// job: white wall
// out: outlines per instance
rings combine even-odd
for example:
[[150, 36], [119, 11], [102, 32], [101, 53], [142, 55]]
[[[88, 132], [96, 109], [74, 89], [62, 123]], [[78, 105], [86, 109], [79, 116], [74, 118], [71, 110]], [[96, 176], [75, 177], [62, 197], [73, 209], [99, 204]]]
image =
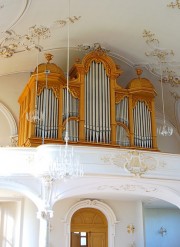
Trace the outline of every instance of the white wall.
[[[18, 127], [19, 117], [19, 106], [18, 99], [29, 79], [30, 74], [28, 73], [18, 73], [16, 74], [8, 75], [4, 76], [0, 76], [0, 89], [1, 87], [0, 94], [0, 103], [1, 103], [9, 110], [16, 122], [16, 123]], [[1, 125], [0, 132], [0, 146], [6, 146], [11, 145], [11, 133], [9, 124], [7, 120], [4, 115], [0, 111], [0, 127]]]
[[11, 200], [7, 201], [4, 201], [0, 202], [0, 246], [12, 246], [17, 247], [21, 246], [19, 245], [21, 241], [20, 226], [20, 220], [21, 202], [19, 201], [14, 200], [10, 201]]
[[[134, 241], [138, 247], [144, 247], [143, 232], [143, 223], [142, 210], [142, 206], [141, 202], [131, 202], [107, 201], [107, 204], [111, 207], [115, 214], [118, 222], [116, 226], [115, 243], [115, 247], [129, 247], [132, 242]], [[129, 224], [133, 224], [135, 226], [135, 230], [134, 234], [129, 234], [127, 231], [127, 227]]]
[[[178, 209], [151, 209], [145, 208], [144, 211], [144, 215], [145, 235], [146, 243], [145, 247], [179, 247], [180, 245], [180, 210]], [[159, 232], [159, 231], [162, 226], [167, 229], [167, 233], [163, 238]]]
[[0, 127], [1, 125], [0, 130], [0, 146], [7, 146], [11, 145], [11, 141], [10, 136], [11, 138], [11, 133], [9, 124], [7, 120], [2, 112], [0, 112]]
[[177, 135], [179, 134], [172, 133], [174, 134], [171, 136], [159, 136], [158, 134], [157, 139], [157, 144], [160, 151], [163, 152], [178, 154], [180, 153], [180, 139]]
[[24, 208], [22, 220], [22, 247], [40, 247], [38, 246], [39, 236], [39, 221], [36, 216], [37, 214], [37, 208], [29, 199], [25, 198], [24, 201]]
[[16, 73], [18, 74], [14, 74], [0, 77], [0, 89], [1, 87], [0, 94], [0, 102], [1, 102], [10, 110], [18, 125], [19, 117], [19, 108], [18, 99], [28, 81], [30, 77], [30, 74], [28, 73]]

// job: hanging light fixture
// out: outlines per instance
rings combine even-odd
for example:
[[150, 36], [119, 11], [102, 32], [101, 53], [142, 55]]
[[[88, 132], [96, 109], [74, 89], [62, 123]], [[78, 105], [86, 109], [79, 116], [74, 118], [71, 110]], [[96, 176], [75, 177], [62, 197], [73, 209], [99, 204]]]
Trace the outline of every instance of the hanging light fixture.
[[164, 97], [163, 83], [162, 68], [162, 62], [160, 62], [160, 75], [161, 91], [162, 102], [163, 118], [163, 125], [162, 125], [157, 129], [157, 133], [162, 136], [171, 136], [173, 133], [173, 128], [171, 126], [167, 125], [165, 115]]
[[38, 124], [43, 121], [43, 113], [39, 111], [38, 112], [37, 103], [37, 94], [38, 82], [39, 64], [39, 53], [41, 52], [42, 48], [39, 44], [40, 37], [38, 35], [37, 37], [38, 41], [36, 46], [35, 44], [35, 48], [37, 51], [37, 56], [36, 61], [37, 65], [36, 69], [35, 73], [36, 71], [35, 77], [36, 75], [35, 84], [35, 106], [33, 110], [29, 112], [26, 113], [26, 119], [30, 122], [37, 124]]
[[[67, 87], [66, 94], [67, 92], [66, 99], [66, 115], [67, 117], [66, 122], [65, 141], [65, 145], [49, 144], [44, 145], [45, 129], [45, 119], [43, 124], [44, 128], [43, 140], [43, 144], [37, 148], [36, 163], [37, 164], [36, 169], [36, 173], [41, 177], [42, 177], [45, 182], [51, 184], [52, 182], [66, 178], [69, 178], [83, 176], [83, 169], [79, 161], [79, 158], [73, 147], [69, 145], [69, 122], [68, 124], [69, 116], [69, 60], [70, 55], [69, 48], [70, 50], [69, 42], [70, 44], [69, 37], [69, 21], [67, 27], [68, 28], [67, 41]], [[47, 89], [47, 77], [49, 73], [46, 73], [46, 91]], [[69, 2], [69, 17], [70, 15], [70, 0]], [[45, 101], [45, 107], [47, 104]]]

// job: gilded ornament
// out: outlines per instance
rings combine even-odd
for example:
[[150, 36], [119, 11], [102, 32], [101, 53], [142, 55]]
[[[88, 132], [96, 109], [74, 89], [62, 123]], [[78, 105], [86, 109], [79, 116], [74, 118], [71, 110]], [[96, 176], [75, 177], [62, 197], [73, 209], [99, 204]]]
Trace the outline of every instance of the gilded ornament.
[[180, 78], [176, 75], [175, 71], [171, 70], [167, 67], [163, 72], [164, 76], [163, 75], [162, 81], [165, 83], [167, 83], [174, 87], [175, 86], [176, 86], [180, 85]]
[[45, 39], [50, 37], [51, 36], [50, 32], [50, 28], [49, 28], [45, 26], [40, 26], [38, 27], [35, 25], [29, 28], [29, 32], [27, 36], [27, 40], [28, 38], [30, 39], [37, 38], [41, 38]]
[[71, 86], [69, 86], [69, 90], [71, 94], [72, 94], [74, 98], [76, 98], [80, 99], [80, 88]]
[[66, 19], [62, 20], [58, 20], [54, 22], [54, 24], [61, 28], [65, 26], [68, 22], [71, 24], [75, 23], [76, 21], [80, 20], [81, 16], [74, 16], [72, 17], [67, 17]]
[[[58, 98], [60, 97], [60, 90], [59, 85], [58, 85], [54, 83], [51, 83], [49, 80], [48, 85], [48, 89], [52, 89], [57, 99]], [[37, 95], [40, 95], [42, 91], [46, 88], [46, 84], [45, 81], [40, 81], [38, 82]]]
[[135, 226], [133, 224], [129, 224], [127, 227], [127, 231], [129, 234], [133, 234], [135, 230]]
[[176, 101], [180, 99], [180, 96], [175, 92], [170, 92], [172, 96], [173, 96]]
[[168, 56], [174, 56], [174, 54], [173, 50], [168, 51], [159, 49], [155, 49], [149, 52], [145, 52], [146, 57], [147, 56], [159, 58], [157, 59], [162, 62], [166, 62]]
[[115, 103], [118, 104], [126, 97], [128, 97], [128, 95], [122, 94], [116, 92], [115, 95]]
[[179, 10], [180, 8], [180, 1], [178, 0], [175, 1], [177, 2], [172, 2], [166, 6], [168, 7], [175, 8], [176, 6]]
[[47, 63], [51, 63], [49, 62], [53, 59], [53, 55], [49, 53], [45, 53], [45, 57], [47, 61]]
[[149, 171], [154, 170], [156, 169], [158, 165], [160, 165], [157, 160], [153, 157], [146, 154], [141, 153], [136, 150], [133, 150], [126, 153], [121, 153], [114, 156], [105, 156], [105, 160], [103, 156], [102, 160], [105, 162], [110, 162], [110, 164], [115, 165], [119, 167], [123, 168], [127, 171], [135, 175], [136, 176], [141, 176]]
[[156, 37], [155, 39], [155, 34], [150, 31], [144, 30], [143, 33], [143, 38], [147, 39], [146, 40], [146, 43], [149, 44], [153, 43], [154, 44], [159, 44], [159, 41]]
[[136, 105], [138, 101], [143, 102], [145, 103], [149, 111], [152, 112], [152, 103], [151, 105], [152, 100], [147, 98], [148, 97], [139, 96], [135, 96], [137, 97], [133, 96], [132, 103], [132, 105], [133, 109]]
[[[170, 59], [173, 55], [174, 57], [174, 51], [172, 50], [163, 49], [159, 47], [159, 40], [156, 39], [154, 34], [149, 31], [145, 30], [144, 29], [143, 36], [146, 40], [146, 43], [150, 46], [151, 50], [152, 51], [145, 52], [145, 55], [153, 59], [157, 59], [157, 63], [149, 65], [150, 69], [152, 72], [153, 73], [160, 75], [159, 68], [161, 66], [157, 66], [157, 64], [161, 64], [166, 65], [167, 69], [163, 71], [163, 75], [165, 72], [166, 76], [163, 76], [162, 82], [167, 83], [168, 83], [172, 86], [177, 86], [180, 84], [180, 80], [178, 76], [177, 77], [174, 71], [169, 69]], [[180, 4], [179, 1], [176, 1], [176, 4], [171, 3], [169, 6], [174, 7], [178, 4]]]
[[107, 49], [101, 47], [100, 43], [94, 43], [94, 44], [93, 46], [87, 45], [82, 45], [84, 44], [78, 45], [78, 49], [81, 51], [87, 51], [85, 52], [95, 51], [99, 57], [100, 56], [104, 55], [109, 52], [111, 51]]
[[73, 24], [81, 18], [80, 16], [72, 16], [74, 17], [69, 17], [64, 20], [58, 20], [48, 27], [46, 26], [39, 26], [35, 25], [31, 27], [29, 27], [28, 31], [26, 34], [22, 35], [17, 34], [14, 30], [8, 30], [4, 32], [5, 36], [1, 42], [0, 45], [0, 56], [4, 58], [8, 58], [13, 56], [16, 53], [28, 50], [29, 51], [33, 49], [37, 49], [37, 50], [41, 51], [44, 49], [39, 44], [40, 39], [47, 39], [51, 37], [54, 26], [55, 25], [59, 28], [65, 27], [64, 26], [68, 23]]

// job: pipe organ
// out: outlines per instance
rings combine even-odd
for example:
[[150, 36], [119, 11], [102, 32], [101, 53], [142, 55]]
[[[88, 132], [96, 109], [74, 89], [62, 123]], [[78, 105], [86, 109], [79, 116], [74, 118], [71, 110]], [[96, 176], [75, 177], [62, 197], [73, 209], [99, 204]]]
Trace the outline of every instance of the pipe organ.
[[117, 84], [117, 78], [121, 75], [122, 71], [118, 68], [112, 59], [99, 47], [88, 54], [79, 62], [75, 63], [69, 73], [69, 83], [67, 89], [67, 82], [62, 70], [57, 66], [50, 62], [52, 58], [50, 54], [47, 55], [47, 63], [41, 64], [36, 68], [19, 99], [20, 109], [19, 132], [19, 136], [18, 140], [19, 146], [37, 146], [43, 143], [64, 143], [65, 132], [68, 130], [69, 143], [73, 144], [88, 145], [100, 145], [110, 147], [135, 148], [140, 149], [157, 150], [154, 100], [156, 93], [152, 84], [149, 80], [141, 77], [142, 71], [137, 69], [137, 78], [130, 81], [127, 87], [123, 88]]

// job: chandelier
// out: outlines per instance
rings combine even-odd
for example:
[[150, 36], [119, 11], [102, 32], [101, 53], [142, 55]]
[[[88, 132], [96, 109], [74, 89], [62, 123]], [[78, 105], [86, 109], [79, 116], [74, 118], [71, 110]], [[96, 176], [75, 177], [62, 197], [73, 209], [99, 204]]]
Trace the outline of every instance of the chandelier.
[[165, 113], [164, 98], [163, 82], [162, 69], [162, 64], [160, 61], [160, 75], [161, 91], [162, 102], [163, 118], [163, 125], [162, 125], [157, 129], [157, 133], [162, 136], [171, 136], [173, 133], [173, 128], [171, 126], [167, 125], [165, 117]]
[[[41, 121], [42, 131], [42, 145], [37, 147], [36, 158], [36, 166], [35, 170], [37, 176], [41, 178], [48, 188], [48, 190], [52, 190], [52, 184], [53, 182], [67, 178], [78, 177], [83, 175], [83, 170], [81, 165], [79, 161], [79, 158], [76, 151], [75, 151], [73, 146], [69, 146], [69, 86], [69, 63], [70, 54], [69, 49], [70, 51], [69, 30], [69, 21], [67, 24], [67, 71], [66, 75], [67, 75], [66, 106], [66, 117], [67, 115], [66, 123], [66, 128], [64, 142], [65, 140], [65, 145], [51, 144], [45, 144], [46, 132], [50, 130], [46, 128], [46, 116], [47, 114], [46, 109], [48, 106], [47, 98], [48, 84], [48, 75], [52, 72], [49, 70], [45, 70], [45, 86], [44, 107], [44, 113], [40, 115], [35, 101], [35, 110], [32, 114], [33, 117], [30, 118], [30, 113], [29, 116], [29, 120], [34, 122]], [[37, 98], [38, 69], [38, 64], [37, 64], [36, 83], [36, 93], [35, 98]], [[49, 62], [52, 58], [52, 54], [46, 54], [46, 58]], [[69, 7], [69, 19], [70, 17], [70, 5]], [[46, 201], [50, 200], [48, 199], [45, 198], [45, 202]], [[38, 37], [38, 45], [39, 43], [39, 35]], [[37, 63], [38, 63], [38, 55], [37, 57]], [[49, 205], [49, 202], [46, 203]], [[52, 191], [50, 192], [52, 195]]]
[[83, 175], [83, 169], [79, 162], [79, 157], [72, 146], [66, 145], [68, 144], [63, 145], [49, 144], [45, 144], [38, 147], [37, 146], [36, 161], [36, 173], [41, 177], [47, 182], [52, 182], [66, 178], [79, 177]]
[[39, 65], [39, 54], [42, 50], [42, 48], [39, 44], [40, 38], [40, 36], [37, 36], [37, 45], [35, 47], [37, 50], [37, 54], [36, 61], [37, 65], [36, 68], [36, 72], [35, 77], [36, 75], [35, 84], [35, 106], [33, 110], [29, 112], [26, 113], [26, 119], [30, 122], [35, 123], [33, 124], [37, 124], [41, 122], [42, 122], [44, 117], [42, 112], [40, 111], [38, 111], [37, 104], [37, 95], [38, 81]]

